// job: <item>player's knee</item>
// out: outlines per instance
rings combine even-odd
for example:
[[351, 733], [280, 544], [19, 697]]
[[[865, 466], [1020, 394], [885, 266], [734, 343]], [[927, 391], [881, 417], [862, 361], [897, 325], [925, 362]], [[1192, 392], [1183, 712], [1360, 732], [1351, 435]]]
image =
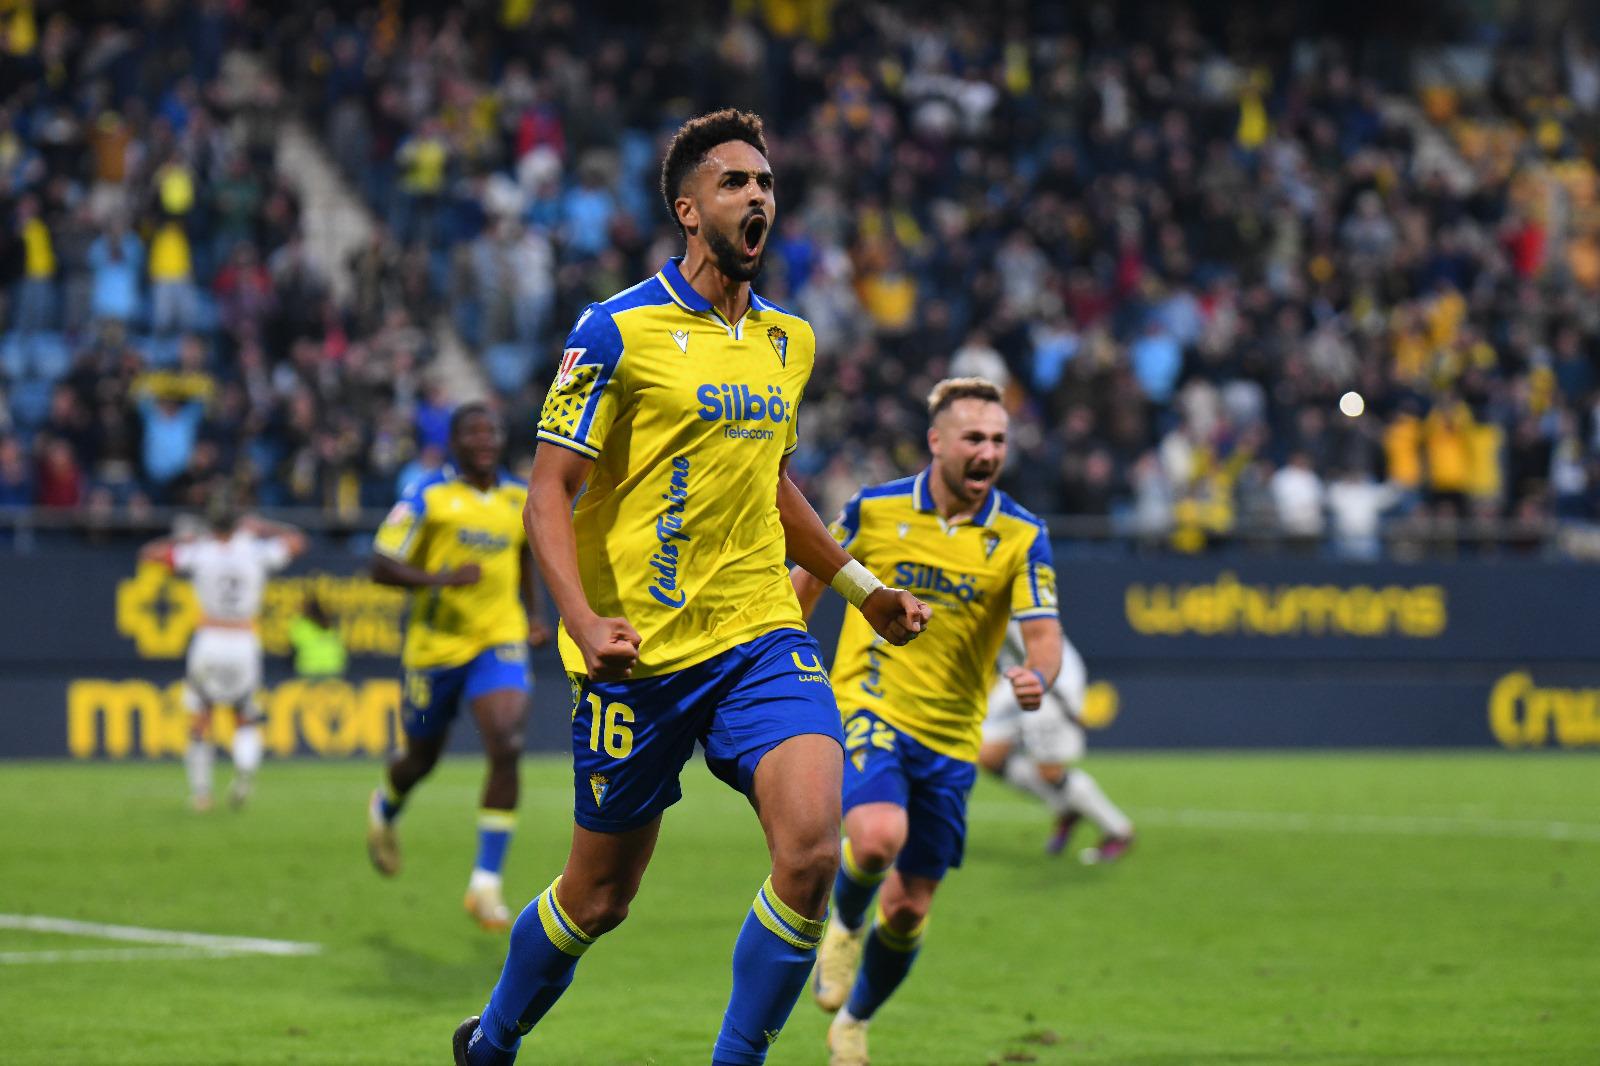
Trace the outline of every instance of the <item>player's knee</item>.
[[523, 752], [523, 740], [521, 732], [508, 730], [493, 734], [486, 734], [484, 740], [486, 754], [493, 772], [499, 773], [506, 772], [515, 773], [520, 758]]
[[906, 835], [906, 825], [903, 819], [882, 819], [872, 821], [854, 828], [850, 834], [850, 846], [852, 859], [857, 866], [869, 872], [880, 872], [892, 865], [905, 843]]

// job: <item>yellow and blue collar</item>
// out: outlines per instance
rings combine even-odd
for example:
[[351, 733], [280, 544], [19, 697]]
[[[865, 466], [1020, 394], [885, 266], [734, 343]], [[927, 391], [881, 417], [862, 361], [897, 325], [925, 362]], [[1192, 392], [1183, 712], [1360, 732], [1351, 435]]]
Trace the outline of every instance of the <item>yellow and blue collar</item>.
[[[920, 512], [937, 514], [937, 507], [932, 494], [930, 485], [931, 467], [926, 467], [915, 476], [912, 488], [914, 507]], [[1000, 508], [1000, 495], [998, 490], [991, 485], [983, 502], [969, 523], [964, 522], [955, 524], [971, 524], [990, 527]]]

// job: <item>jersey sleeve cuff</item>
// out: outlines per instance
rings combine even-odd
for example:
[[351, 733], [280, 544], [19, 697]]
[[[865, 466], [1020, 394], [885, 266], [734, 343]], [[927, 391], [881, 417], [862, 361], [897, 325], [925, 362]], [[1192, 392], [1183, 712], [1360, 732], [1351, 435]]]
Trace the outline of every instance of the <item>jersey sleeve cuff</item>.
[[1012, 612], [1012, 619], [1016, 621], [1023, 621], [1046, 618], [1058, 618], [1058, 612], [1056, 608], [1050, 607], [1030, 607]]
[[544, 429], [538, 429], [536, 436], [539, 441], [546, 442], [564, 448], [589, 459], [599, 459], [599, 451], [587, 445]]

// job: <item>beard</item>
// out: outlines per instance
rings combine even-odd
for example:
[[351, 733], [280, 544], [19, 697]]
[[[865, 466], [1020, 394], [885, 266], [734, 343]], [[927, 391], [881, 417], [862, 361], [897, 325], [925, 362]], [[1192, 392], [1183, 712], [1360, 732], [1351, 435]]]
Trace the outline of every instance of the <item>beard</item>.
[[705, 239], [719, 271], [726, 276], [738, 282], [751, 282], [760, 274], [764, 264], [766, 249], [764, 243], [760, 252], [753, 261], [746, 262], [740, 249], [723, 233], [707, 227]]

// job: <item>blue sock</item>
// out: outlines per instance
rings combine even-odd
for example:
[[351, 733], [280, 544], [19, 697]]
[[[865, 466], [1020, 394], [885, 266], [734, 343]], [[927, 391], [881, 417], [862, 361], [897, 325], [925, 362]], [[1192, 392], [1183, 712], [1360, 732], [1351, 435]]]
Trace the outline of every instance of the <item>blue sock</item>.
[[833, 917], [846, 928], [853, 931], [860, 928], [878, 888], [887, 875], [887, 871], [869, 872], [861, 868], [854, 857], [850, 842], [847, 837], [842, 843], [842, 861], [836, 877], [833, 895]]
[[478, 817], [478, 850], [474, 869], [498, 875], [501, 871], [511, 835], [515, 827], [516, 816], [514, 811], [485, 808], [480, 810]]
[[385, 822], [391, 822], [398, 816], [404, 805], [406, 794], [396, 790], [391, 782], [387, 770], [376, 794], [375, 804], [380, 815]]
[[811, 972], [827, 919], [807, 919], [784, 903], [774, 891], [770, 876], [759, 892], [744, 922], [734, 948], [732, 993], [713, 1052], [712, 1066], [762, 1066], [771, 1043], [776, 1040]]
[[888, 927], [881, 907], [870, 934], [866, 937], [857, 977], [845, 1009], [856, 1019], [866, 1021], [885, 1002], [907, 975], [917, 955], [926, 925], [926, 919], [908, 934], [900, 934]]
[[513, 927], [506, 964], [474, 1034], [468, 1056], [470, 1066], [508, 1066], [514, 1059], [522, 1037], [534, 1027], [570, 984], [579, 958], [595, 940], [582, 932], [563, 911], [556, 899], [560, 878], [521, 912]]

